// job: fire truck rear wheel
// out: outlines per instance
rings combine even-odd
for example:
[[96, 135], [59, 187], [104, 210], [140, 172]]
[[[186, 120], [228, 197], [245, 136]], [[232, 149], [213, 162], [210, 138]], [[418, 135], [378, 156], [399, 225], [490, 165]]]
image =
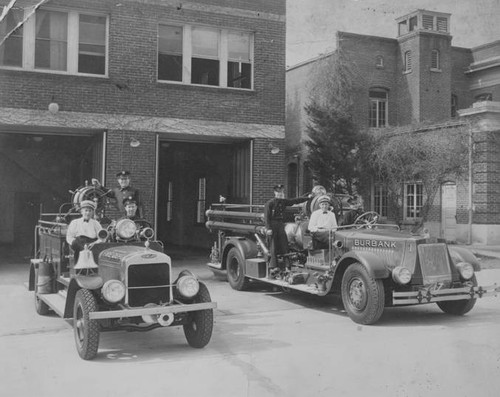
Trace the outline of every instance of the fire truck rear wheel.
[[226, 262], [227, 266], [226, 266], [228, 282], [232, 288], [239, 291], [244, 290], [248, 287], [249, 279], [245, 277], [244, 266], [244, 259], [240, 252], [237, 248], [233, 247], [228, 253]]
[[75, 298], [73, 322], [75, 341], [78, 353], [83, 360], [92, 360], [97, 354], [100, 335], [100, 331], [98, 321], [90, 319], [90, 313], [98, 310], [97, 300], [90, 290], [85, 289], [81, 289], [77, 291]]
[[[209, 309], [205, 310], [197, 311], [189, 313], [189, 323], [183, 326], [185, 336], [188, 343], [191, 347], [198, 348], [202, 348], [206, 346], [211, 339], [213, 328], [213, 309]], [[196, 297], [193, 301], [193, 303], [202, 303], [211, 302], [211, 298], [208, 290], [204, 283], [200, 283], [200, 289]]]
[[[469, 312], [475, 305], [477, 299], [469, 299], [465, 300], [445, 301], [436, 302], [438, 306], [444, 313], [458, 316], [463, 315]], [[475, 276], [473, 276], [472, 281], [473, 285], [477, 287], [477, 281]]]
[[344, 307], [350, 318], [356, 323], [368, 325], [377, 322], [383, 313], [385, 300], [383, 282], [370, 276], [366, 268], [357, 262], [350, 265], [346, 270], [342, 279], [342, 299]]

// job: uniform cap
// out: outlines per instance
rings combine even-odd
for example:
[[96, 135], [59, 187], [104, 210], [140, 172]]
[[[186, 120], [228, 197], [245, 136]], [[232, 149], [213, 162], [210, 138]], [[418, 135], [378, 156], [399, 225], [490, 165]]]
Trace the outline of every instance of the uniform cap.
[[284, 185], [280, 184], [278, 184], [273, 187], [274, 191], [280, 191], [284, 190]]
[[131, 196], [127, 197], [123, 200], [123, 205], [125, 206], [129, 204], [137, 204], [136, 200]]
[[96, 209], [96, 205], [93, 201], [89, 200], [83, 200], [80, 204], [80, 209], [87, 208], [92, 208], [90, 209], [94, 210]]
[[330, 204], [331, 200], [330, 202], [330, 197], [326, 195], [323, 195], [319, 197], [318, 202], [320, 204], [324, 202], [326, 202]]
[[130, 176], [130, 172], [128, 171], [121, 171], [117, 173], [116, 176], [118, 178], [122, 177], [126, 177]]

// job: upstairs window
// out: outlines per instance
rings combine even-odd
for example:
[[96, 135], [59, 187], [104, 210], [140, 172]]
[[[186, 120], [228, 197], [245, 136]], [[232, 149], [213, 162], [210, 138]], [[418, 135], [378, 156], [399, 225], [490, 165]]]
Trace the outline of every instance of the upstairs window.
[[412, 68], [412, 64], [411, 51], [406, 51], [404, 54], [404, 71], [407, 72], [411, 72]]
[[388, 112], [388, 91], [381, 89], [371, 89], [369, 92], [370, 103], [369, 116], [369, 127], [374, 128], [381, 128], [387, 126]]
[[448, 22], [447, 18], [441, 17], [437, 17], [437, 28], [436, 30], [440, 32], [448, 32]]
[[12, 45], [15, 45], [15, 57], [10, 55], [2, 61], [0, 61], [0, 65], [20, 67], [27, 70], [39, 70], [59, 72], [65, 72], [73, 74], [105, 75], [107, 66], [107, 16], [95, 15], [73, 11], [56, 11], [44, 9], [39, 9], [23, 24], [24, 29], [18, 29], [10, 36], [0, 48], [0, 53], [12, 54]]
[[422, 21], [423, 29], [432, 30], [434, 29], [434, 17], [431, 15], [422, 15]]
[[198, 28], [194, 27], [192, 31], [192, 48], [191, 71], [191, 83], [196, 84], [210, 85], [219, 86], [219, 72], [220, 68], [219, 51], [219, 32], [216, 30], [204, 28]]
[[440, 70], [440, 54], [438, 50], [432, 50], [431, 55], [431, 69], [438, 70]]
[[417, 26], [417, 16], [416, 16], [409, 18], [409, 31], [413, 31], [416, 30]]
[[204, 27], [159, 25], [158, 56], [158, 80], [183, 83], [247, 89], [252, 89], [253, 58], [253, 34], [244, 32], [221, 30]]
[[23, 17], [23, 13], [16, 10], [12, 10], [6, 14], [6, 15], [0, 23], [0, 40], [4, 40], [2, 45], [0, 47], [0, 66], [22, 67], [23, 55], [23, 25], [18, 26]]
[[183, 28], [176, 26], [169, 26], [159, 25], [158, 70], [158, 80], [182, 81], [183, 59]]

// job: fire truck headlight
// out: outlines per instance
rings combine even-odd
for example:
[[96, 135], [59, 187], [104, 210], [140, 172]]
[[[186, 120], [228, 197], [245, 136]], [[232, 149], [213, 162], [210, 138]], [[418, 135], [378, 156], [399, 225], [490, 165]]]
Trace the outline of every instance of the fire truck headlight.
[[125, 286], [121, 281], [117, 280], [109, 280], [105, 282], [102, 288], [102, 294], [105, 300], [111, 303], [116, 303], [123, 299], [125, 295]]
[[129, 239], [133, 237], [136, 233], [137, 231], [137, 227], [134, 221], [133, 221], [129, 219], [122, 219], [117, 222], [116, 227], [116, 232], [117, 236], [123, 239]]
[[179, 292], [183, 297], [188, 298], [192, 298], [198, 293], [199, 289], [199, 283], [197, 279], [191, 275], [186, 275], [179, 278], [177, 282], [177, 288]]
[[403, 285], [408, 284], [411, 280], [412, 275], [409, 269], [408, 269], [404, 267], [398, 266], [393, 269], [392, 273], [392, 277], [395, 282], [401, 285]]
[[474, 270], [473, 266], [469, 263], [465, 262], [461, 262], [456, 265], [456, 267], [460, 274], [463, 279], [468, 280], [472, 278], [474, 274]]

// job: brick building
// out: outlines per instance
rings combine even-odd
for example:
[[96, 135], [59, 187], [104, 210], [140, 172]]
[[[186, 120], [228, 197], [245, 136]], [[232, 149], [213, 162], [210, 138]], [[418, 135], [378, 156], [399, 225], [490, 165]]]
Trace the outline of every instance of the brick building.
[[[450, 240], [496, 244], [500, 243], [500, 177], [499, 160], [500, 148], [498, 140], [500, 126], [500, 40], [473, 48], [453, 47], [450, 31], [451, 14], [418, 10], [395, 20], [399, 31], [396, 38], [390, 38], [337, 32], [337, 51], [288, 68], [287, 72], [286, 125], [286, 158], [289, 193], [301, 193], [310, 189], [312, 183], [310, 175], [304, 165], [306, 158], [303, 142], [306, 137], [307, 116], [304, 108], [312, 91], [311, 76], [321, 70], [318, 65], [329, 58], [342, 55], [357, 77], [354, 93], [354, 121], [361, 130], [426, 123], [426, 134], [445, 127], [467, 126], [474, 138], [471, 179], [448, 182], [437, 197], [427, 226], [433, 234], [442, 236]], [[404, 186], [404, 221], [409, 224], [414, 223], [418, 215], [422, 197], [422, 184], [410, 182]], [[370, 196], [365, 198], [365, 207], [386, 214], [383, 188], [373, 185]]]
[[110, 187], [116, 184], [115, 174], [122, 169], [132, 171], [132, 185], [140, 189], [146, 218], [155, 224], [159, 236], [165, 243], [186, 246], [208, 246], [211, 238], [204, 226], [204, 210], [222, 194], [231, 202], [262, 204], [270, 195], [270, 185], [283, 182], [285, 97], [285, 0], [195, 0], [191, 1], [157, 0], [124, 1], [110, 0], [18, 0], [10, 10], [11, 1], [0, 0], [5, 14], [0, 24], [0, 173], [2, 183], [0, 206], [13, 210], [0, 213], [0, 243], [17, 244], [32, 240], [33, 228], [41, 206], [44, 212], [57, 210], [72, 197], [68, 192], [94, 177]]

